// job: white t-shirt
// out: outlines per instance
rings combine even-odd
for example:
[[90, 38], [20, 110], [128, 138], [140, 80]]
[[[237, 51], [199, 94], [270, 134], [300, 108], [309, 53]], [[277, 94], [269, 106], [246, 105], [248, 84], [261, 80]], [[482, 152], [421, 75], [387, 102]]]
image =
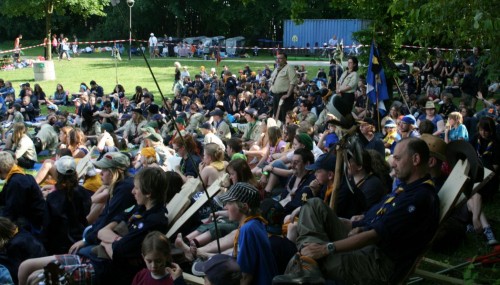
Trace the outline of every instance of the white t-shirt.
[[157, 45], [157, 38], [155, 36], [151, 36], [149, 39], [149, 46], [152, 47], [158, 46]]

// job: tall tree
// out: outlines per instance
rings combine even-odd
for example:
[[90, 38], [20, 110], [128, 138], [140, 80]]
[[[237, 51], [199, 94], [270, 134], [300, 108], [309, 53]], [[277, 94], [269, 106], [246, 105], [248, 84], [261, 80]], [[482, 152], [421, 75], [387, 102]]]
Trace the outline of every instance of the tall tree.
[[33, 18], [34, 19], [41, 19], [45, 18], [46, 32], [47, 41], [48, 59], [51, 60], [51, 46], [50, 44], [52, 24], [52, 16], [54, 13], [63, 14], [70, 12], [81, 17], [86, 18], [92, 15], [104, 16], [105, 15], [103, 11], [104, 7], [110, 4], [110, 0], [2, 0], [0, 3], [0, 13], [7, 17], [11, 17], [25, 15]]

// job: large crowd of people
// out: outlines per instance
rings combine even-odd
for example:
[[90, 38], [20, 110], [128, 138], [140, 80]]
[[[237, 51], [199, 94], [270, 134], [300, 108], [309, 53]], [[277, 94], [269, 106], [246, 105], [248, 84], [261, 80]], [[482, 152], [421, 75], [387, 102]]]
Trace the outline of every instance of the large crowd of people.
[[[119, 83], [108, 93], [95, 81], [81, 82], [78, 92], [70, 93], [59, 83], [54, 93], [46, 94], [40, 85], [23, 84], [17, 94], [11, 82], [0, 79], [0, 117], [2, 121], [2, 150], [0, 154], [0, 177], [4, 182], [0, 198], [0, 279], [19, 284], [37, 284], [45, 278], [41, 273], [47, 264], [56, 262], [64, 266], [66, 275], [82, 283], [91, 279], [98, 284], [184, 284], [183, 271], [205, 276], [206, 284], [272, 284], [273, 277], [278, 282], [296, 282], [305, 276], [356, 284], [375, 283], [395, 283], [403, 278], [434, 237], [439, 225], [439, 199], [437, 195], [453, 166], [446, 152], [447, 146], [462, 141], [482, 165], [493, 172], [493, 178], [453, 211], [454, 225], [435, 239], [441, 250], [460, 244], [441, 241], [466, 237], [466, 232], [483, 234], [488, 245], [497, 245], [493, 230], [482, 208], [498, 192], [499, 142], [499, 116], [498, 82], [488, 90], [486, 79], [476, 75], [477, 53], [475, 49], [471, 57], [459, 62], [445, 63], [440, 55], [426, 63], [416, 61], [410, 68], [405, 59], [399, 68], [402, 92], [391, 104], [387, 114], [379, 115], [366, 95], [366, 78], [358, 70], [358, 58], [349, 56], [346, 69], [332, 59], [329, 70], [320, 69], [312, 76], [304, 66], [292, 66], [283, 52], [278, 53], [275, 66], [252, 70], [249, 65], [236, 72], [225, 65], [221, 73], [202, 67], [192, 76], [187, 67], [176, 61], [172, 97], [164, 100], [138, 85], [130, 96]], [[222, 191], [207, 202], [168, 240], [165, 235], [172, 223], [167, 218], [166, 206], [189, 179], [201, 179], [201, 185], [189, 199], [194, 203], [205, 196], [204, 187], [208, 188], [226, 174], [228, 179], [220, 184]], [[343, 174], [338, 178], [336, 146], [348, 138], [351, 145], [344, 160]], [[476, 112], [478, 105], [485, 108]]]

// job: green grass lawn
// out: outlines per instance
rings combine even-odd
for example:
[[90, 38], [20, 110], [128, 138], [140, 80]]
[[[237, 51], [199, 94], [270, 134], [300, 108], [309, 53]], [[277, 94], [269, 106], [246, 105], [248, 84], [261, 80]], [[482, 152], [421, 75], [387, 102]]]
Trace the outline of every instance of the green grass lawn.
[[[42, 81], [38, 82], [44, 90], [47, 96], [53, 94], [58, 83], [62, 84], [67, 91], [77, 92], [81, 82], [89, 83], [92, 79], [104, 88], [105, 94], [111, 93], [114, 87], [118, 83], [123, 85], [128, 96], [132, 95], [137, 85], [147, 88], [155, 94], [160, 94], [145, 61], [142, 56], [132, 56], [132, 60], [128, 61], [128, 54], [124, 54], [121, 61], [117, 61], [112, 57], [110, 52], [83, 54], [78, 57], [73, 57], [71, 61], [54, 59], [56, 81]], [[174, 75], [174, 62], [179, 61], [183, 66], [187, 66], [192, 78], [200, 71], [200, 66], [204, 65], [208, 73], [216, 64], [215, 60], [204, 60], [197, 58], [192, 59], [180, 58], [162, 58], [149, 60], [149, 54], [146, 55], [152, 70], [164, 95], [173, 96], [172, 87]], [[233, 74], [248, 64], [252, 70], [263, 69], [266, 61], [270, 64], [274, 61], [273, 57], [268, 54], [249, 59], [235, 58], [223, 59], [216, 71], [219, 76], [223, 65], [228, 65]], [[34, 83], [34, 75], [32, 67], [8, 71], [0, 72], [0, 78], [11, 81], [16, 91], [21, 83], [27, 82]], [[23, 51], [22, 58], [33, 59], [44, 54], [43, 47], [37, 47]], [[5, 42], [0, 45], [0, 50], [8, 50], [12, 48], [12, 43]], [[315, 58], [296, 57], [290, 57], [291, 60], [315, 60]], [[23, 47], [38, 44], [38, 42], [23, 42]], [[309, 66], [309, 70], [316, 71], [319, 66]]]
[[[61, 83], [70, 92], [77, 92], [82, 81], [88, 84], [91, 80], [95, 80], [103, 87], [106, 94], [110, 93], [117, 83], [123, 84], [128, 96], [132, 96], [136, 85], [146, 87], [156, 95], [160, 95], [158, 90], [143, 58], [135, 55], [130, 62], [127, 55], [122, 56], [123, 61], [117, 61], [112, 58], [109, 52], [104, 53], [84, 54], [69, 61], [61, 61], [55, 60], [55, 67], [57, 80], [36, 82], [41, 85], [48, 96], [54, 93], [57, 83]], [[217, 65], [213, 60], [165, 58], [152, 60], [148, 59], [154, 74], [164, 95], [172, 97], [172, 88], [174, 73], [173, 63], [177, 61], [188, 67], [192, 77], [198, 73], [201, 65], [205, 66], [207, 70]], [[430, 252], [425, 256], [450, 264], [459, 264], [471, 257], [488, 253], [492, 249], [486, 245], [482, 235], [469, 234], [466, 241], [457, 251], [450, 254], [439, 254]], [[470, 274], [477, 284], [500, 284], [499, 264], [492, 267], [477, 266], [471, 269], [463, 268], [455, 270], [450, 274], [460, 279]], [[272, 63], [274, 57], [267, 55], [246, 59], [224, 59], [217, 71], [219, 75], [223, 65], [228, 65], [231, 71], [236, 72], [248, 63], [252, 70], [263, 69], [266, 60]], [[0, 78], [12, 81], [17, 93], [21, 83], [27, 82], [34, 83], [34, 76], [32, 67], [10, 71], [0, 71]], [[485, 211], [497, 235], [500, 239], [500, 200], [498, 196], [485, 207]], [[33, 58], [43, 54], [43, 48], [39, 47], [25, 51], [24, 58]], [[0, 50], [6, 50], [12, 48], [12, 43], [4, 43], [0, 45]], [[315, 58], [302, 58], [291, 56], [289, 60], [315, 60]], [[310, 71], [317, 70], [317, 66], [307, 66]], [[434, 282], [424, 281], [419, 284], [440, 284]], [[23, 42], [24, 46], [38, 43]]]

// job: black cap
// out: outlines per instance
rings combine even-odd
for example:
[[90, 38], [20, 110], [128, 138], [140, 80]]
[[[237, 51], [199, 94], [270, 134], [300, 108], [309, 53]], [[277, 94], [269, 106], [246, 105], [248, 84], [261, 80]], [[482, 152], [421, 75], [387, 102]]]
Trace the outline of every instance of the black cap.
[[159, 111], [159, 106], [155, 104], [151, 104], [148, 108], [148, 111], [153, 114], [157, 114]]
[[215, 109], [208, 115], [213, 116], [218, 116], [222, 117], [224, 114], [225, 113], [221, 110], [219, 109]]

